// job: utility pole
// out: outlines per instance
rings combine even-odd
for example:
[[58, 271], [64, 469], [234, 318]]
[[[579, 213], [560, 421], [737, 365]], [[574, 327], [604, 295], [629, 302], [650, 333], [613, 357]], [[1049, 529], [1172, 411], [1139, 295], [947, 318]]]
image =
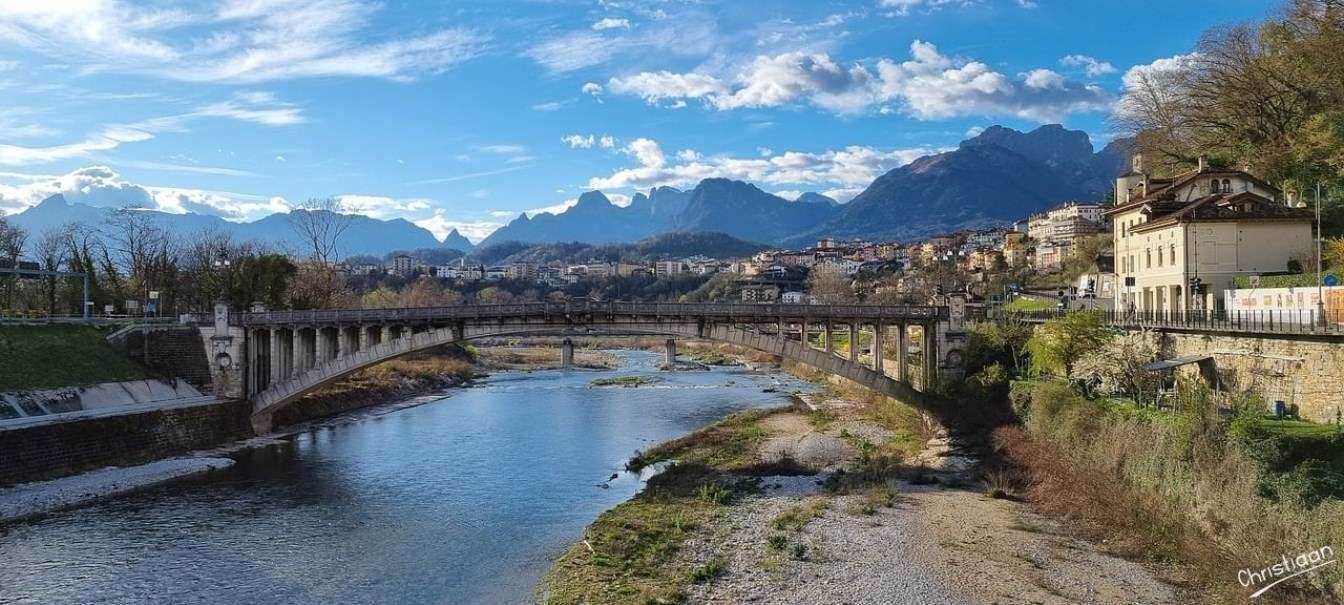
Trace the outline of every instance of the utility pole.
[[1321, 197], [1320, 199], [1321, 184], [1318, 179], [1315, 190], [1316, 236], [1316, 255], [1318, 290], [1317, 313], [1317, 322], [1324, 327], [1326, 320], [1325, 315], [1323, 287], [1322, 246], [1323, 233], [1322, 228]]

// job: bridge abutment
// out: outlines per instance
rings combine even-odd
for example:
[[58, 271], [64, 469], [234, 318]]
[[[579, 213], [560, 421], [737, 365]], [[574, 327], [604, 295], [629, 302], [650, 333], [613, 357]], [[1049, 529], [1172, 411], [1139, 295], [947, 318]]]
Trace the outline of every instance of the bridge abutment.
[[668, 369], [673, 369], [675, 366], [677, 353], [675, 340], [670, 338], [665, 341], [665, 358], [664, 363]]
[[573, 367], [574, 347], [572, 340], [566, 337], [562, 342], [561, 349], [561, 364], [562, 368], [567, 369]]

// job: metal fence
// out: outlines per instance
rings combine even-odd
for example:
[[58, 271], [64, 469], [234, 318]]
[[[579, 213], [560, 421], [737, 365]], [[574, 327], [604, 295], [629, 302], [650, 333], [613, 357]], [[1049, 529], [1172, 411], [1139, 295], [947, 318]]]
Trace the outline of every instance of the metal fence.
[[727, 303], [650, 303], [617, 301], [603, 302], [578, 300], [576, 301], [483, 305], [469, 304], [423, 308], [276, 311], [242, 313], [239, 318], [243, 325], [334, 323], [414, 322], [490, 318], [552, 317], [579, 314], [601, 314], [650, 317], [700, 317], [744, 320], [775, 317], [822, 319], [848, 319], [930, 321], [948, 319], [948, 308], [935, 306], [825, 305]]
[[[1336, 318], [1327, 316], [1324, 320], [1313, 310], [1267, 310], [1251, 312], [1204, 311], [1085, 311], [1100, 314], [1108, 325], [1131, 328], [1158, 328], [1181, 329], [1228, 332], [1241, 332], [1287, 334], [1331, 334], [1344, 335], [1344, 323]], [[1070, 312], [1062, 310], [1012, 312], [1002, 311], [989, 314], [989, 318], [1008, 316], [1038, 322], [1062, 316]]]

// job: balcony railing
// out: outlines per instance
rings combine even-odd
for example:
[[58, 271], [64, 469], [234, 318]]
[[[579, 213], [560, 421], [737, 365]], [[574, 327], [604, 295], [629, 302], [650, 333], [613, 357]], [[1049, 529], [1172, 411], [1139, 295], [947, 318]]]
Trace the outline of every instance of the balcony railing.
[[1126, 328], [1161, 328], [1229, 332], [1290, 334], [1344, 334], [1344, 314], [1327, 312], [1323, 319], [1314, 309], [1292, 310], [1232, 311], [1083, 311], [1052, 310], [990, 313], [991, 319], [995, 316], [1011, 316], [1030, 321], [1044, 321], [1072, 312], [1087, 312], [1100, 313], [1107, 324]]

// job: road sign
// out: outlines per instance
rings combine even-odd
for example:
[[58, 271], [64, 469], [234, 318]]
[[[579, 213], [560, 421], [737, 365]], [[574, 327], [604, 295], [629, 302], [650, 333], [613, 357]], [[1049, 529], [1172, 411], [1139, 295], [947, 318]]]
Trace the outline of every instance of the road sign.
[[1339, 284], [1339, 280], [1337, 276], [1333, 275], [1326, 275], [1324, 278], [1324, 285], [1331, 287], [1337, 286]]
[[1253, 288], [1258, 288], [1260, 284], [1260, 275], [1250, 275], [1248, 279], [1249, 281], [1249, 285]]

